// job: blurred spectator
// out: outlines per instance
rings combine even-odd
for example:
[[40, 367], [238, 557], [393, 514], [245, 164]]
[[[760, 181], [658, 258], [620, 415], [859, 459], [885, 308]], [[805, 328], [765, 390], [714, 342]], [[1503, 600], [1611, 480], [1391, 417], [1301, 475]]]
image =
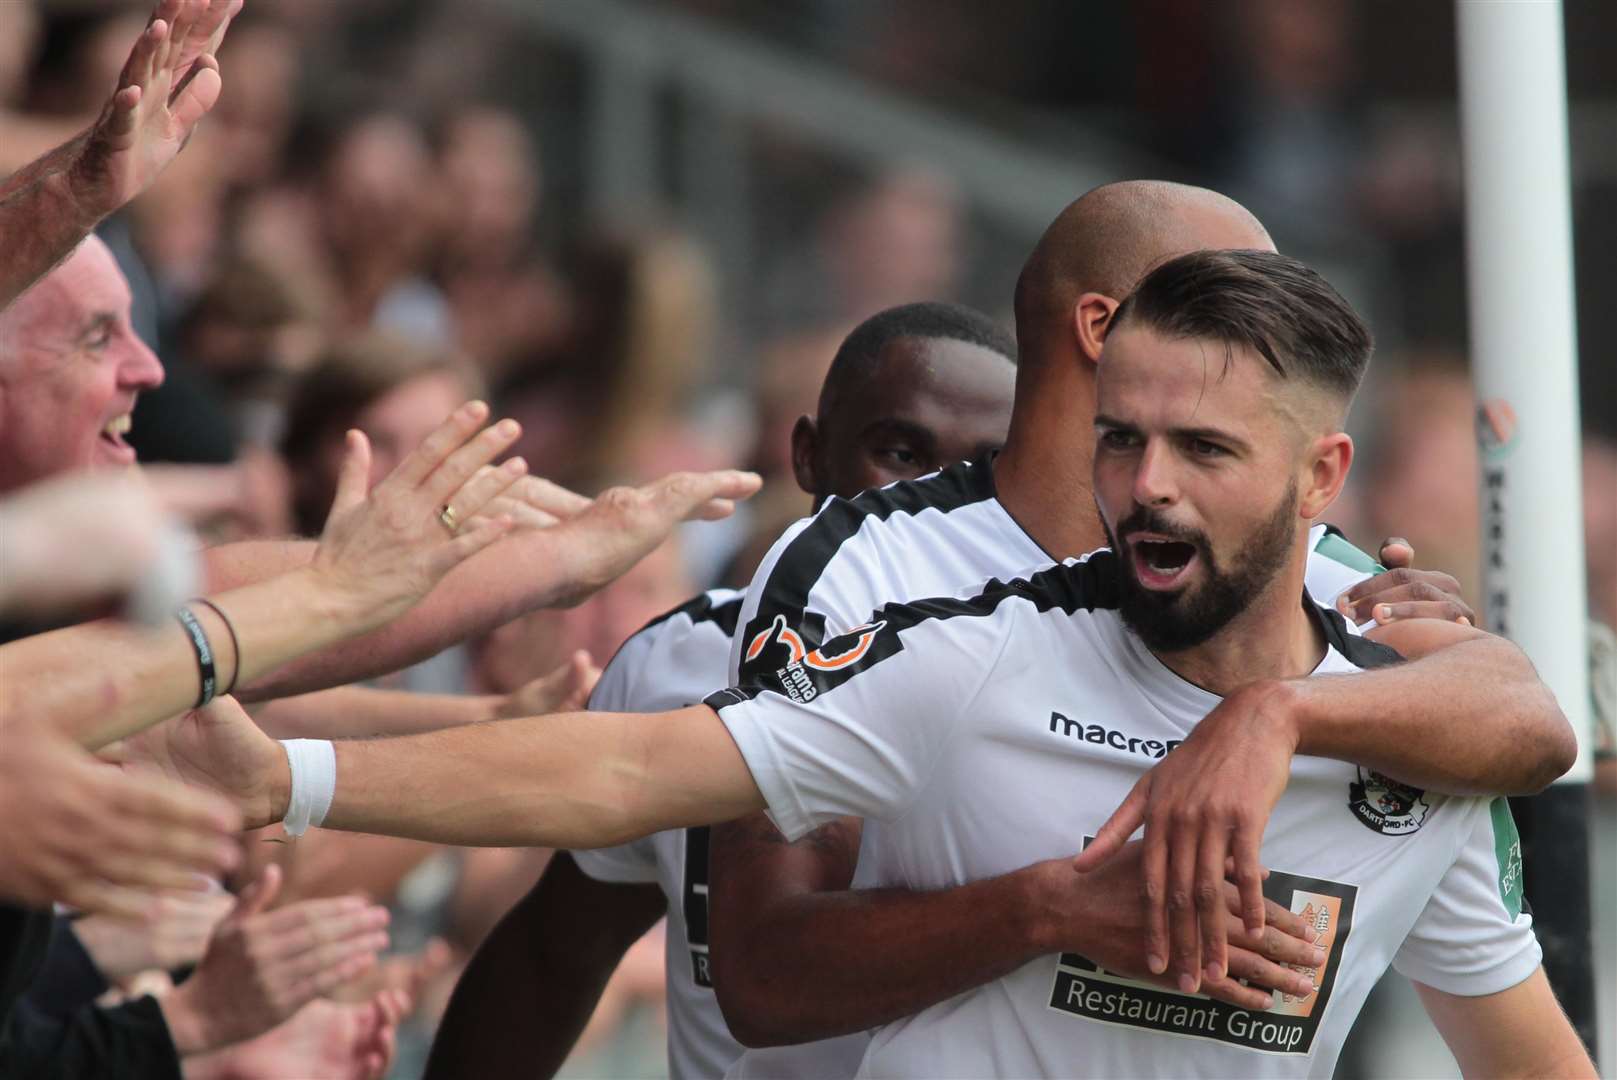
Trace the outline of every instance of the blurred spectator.
[[222, 97], [210, 124], [222, 178], [232, 193], [277, 180], [283, 167], [284, 149], [295, 119], [297, 85], [300, 73], [300, 44], [293, 31], [277, 23], [252, 17], [260, 5], [254, 5], [237, 21], [220, 53], [221, 68], [230, 72], [230, 93]]
[[439, 230], [441, 210], [434, 199], [434, 168], [422, 131], [404, 116], [383, 111], [357, 115], [340, 126], [322, 163], [315, 194], [318, 227], [340, 291], [342, 321], [351, 328], [371, 326], [394, 330], [424, 343], [447, 344], [453, 336], [451, 316], [443, 296], [425, 280], [426, 262]]
[[714, 442], [686, 423], [684, 415], [710, 372], [717, 311], [712, 266], [704, 249], [682, 233], [655, 231], [599, 234], [583, 244], [570, 267], [576, 301], [566, 346], [551, 364], [532, 364], [515, 372], [500, 394], [502, 411], [523, 423], [525, 433], [517, 448], [538, 473], [585, 491], [654, 469], [706, 467], [715, 457]]
[[346, 431], [357, 426], [372, 442], [371, 484], [380, 480], [461, 402], [481, 395], [482, 382], [467, 362], [449, 351], [416, 346], [391, 335], [372, 333], [348, 338], [318, 357], [290, 394], [281, 450], [294, 478], [293, 505], [296, 528], [306, 535], [318, 534], [336, 487]]
[[821, 326], [849, 327], [881, 309], [923, 299], [949, 300], [956, 298], [964, 257], [960, 198], [945, 178], [919, 168], [899, 168], [883, 174], [831, 206], [816, 225], [809, 263], [802, 262], [793, 250], [770, 287], [772, 324], [792, 331]]
[[1584, 439], [1582, 458], [1583, 497], [1585, 541], [1588, 564], [1588, 582], [1591, 616], [1617, 629], [1617, 440], [1592, 433]]
[[565, 327], [565, 299], [556, 275], [534, 252], [534, 226], [540, 198], [541, 178], [537, 149], [522, 122], [513, 113], [487, 106], [472, 106], [454, 113], [441, 125], [437, 149], [445, 215], [437, 277], [451, 305], [462, 348], [495, 380], [519, 356], [553, 351]]
[[1451, 353], [1433, 352], [1410, 355], [1402, 368], [1391, 364], [1368, 404], [1380, 427], [1367, 458], [1367, 475], [1362, 488], [1370, 535], [1402, 535], [1412, 543], [1423, 568], [1445, 571], [1455, 576], [1486, 620], [1480, 578], [1479, 473], [1474, 422], [1474, 390], [1461, 358]]

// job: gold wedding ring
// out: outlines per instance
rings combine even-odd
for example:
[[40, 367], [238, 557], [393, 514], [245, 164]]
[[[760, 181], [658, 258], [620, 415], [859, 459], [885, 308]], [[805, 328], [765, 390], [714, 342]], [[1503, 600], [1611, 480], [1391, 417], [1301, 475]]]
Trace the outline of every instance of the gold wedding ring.
[[437, 513], [438, 519], [452, 536], [458, 534], [459, 520], [452, 506], [446, 503]]

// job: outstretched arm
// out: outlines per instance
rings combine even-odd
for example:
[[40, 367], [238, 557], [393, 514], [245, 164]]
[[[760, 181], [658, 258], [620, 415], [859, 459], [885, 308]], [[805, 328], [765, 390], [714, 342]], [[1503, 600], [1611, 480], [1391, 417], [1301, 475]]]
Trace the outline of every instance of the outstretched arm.
[[1424, 1007], [1467, 1077], [1514, 1078], [1522, 1077], [1594, 1078], [1598, 1075], [1589, 1055], [1560, 1006], [1541, 967], [1517, 986], [1491, 995], [1467, 997], [1446, 993], [1417, 982], [1415, 986]]
[[[215, 652], [219, 685], [250, 679], [307, 650], [362, 633], [393, 618], [431, 588], [451, 567], [493, 541], [502, 527], [494, 522], [450, 535], [437, 518], [436, 508], [448, 502], [468, 517], [517, 477], [524, 466], [519, 457], [496, 470], [478, 471], [483, 464], [506, 448], [519, 432], [509, 420], [478, 433], [488, 410], [480, 403], [468, 403], [449, 418], [368, 495], [369, 451], [363, 435], [352, 431], [333, 512], [314, 556], [306, 565], [281, 577], [217, 595], [212, 599], [232, 618], [234, 640], [217, 612], [197, 604], [195, 614]], [[87, 746], [100, 746], [186, 708], [199, 698], [199, 665], [190, 638], [177, 621], [150, 632], [109, 621], [71, 627], [0, 646], [0, 670], [19, 674], [0, 681], [0, 715], [23, 715], [25, 710], [46, 719], [55, 729]]]
[[[763, 799], [734, 740], [713, 709], [700, 705], [662, 714], [571, 713], [480, 723], [441, 731], [387, 739], [335, 742], [337, 786], [324, 827], [464, 846], [591, 848], [610, 846], [666, 829], [720, 822], [763, 807]], [[247, 829], [282, 821], [289, 806], [291, 775], [286, 750], [257, 727], [234, 700], [227, 697], [161, 725], [119, 747], [126, 760], [143, 762], [174, 778], [220, 792], [242, 807]]]
[[[734, 502], [754, 494], [762, 481], [752, 472], [720, 471], [700, 474], [676, 473], [639, 488], [616, 488], [603, 493], [579, 513], [555, 526], [512, 534], [450, 573], [419, 605], [378, 631], [305, 657], [243, 687], [238, 695], [247, 702], [298, 694], [368, 678], [401, 668], [537, 609], [576, 604], [629, 569], [662, 542], [686, 519], [714, 520], [732, 513]], [[254, 581], [302, 564], [313, 550], [311, 543], [293, 541], [236, 543], [207, 552], [210, 584], [217, 589]]]
[[91, 128], [0, 183], [0, 244], [8, 255], [0, 264], [0, 309], [72, 251], [94, 226], [144, 190], [180, 151], [198, 123], [218, 99], [222, 84], [213, 54], [243, 0], [162, 0], [130, 53], [114, 93]]
[[[578, 713], [493, 722], [398, 739], [337, 743], [338, 788], [325, 827], [400, 836], [454, 845], [595, 848], [622, 843], [661, 830], [724, 821], [763, 806], [762, 797], [734, 741], [711, 708], [695, 706], [662, 715]], [[274, 821], [285, 811], [286, 785], [274, 789]], [[275, 777], [290, 784], [283, 756]]]

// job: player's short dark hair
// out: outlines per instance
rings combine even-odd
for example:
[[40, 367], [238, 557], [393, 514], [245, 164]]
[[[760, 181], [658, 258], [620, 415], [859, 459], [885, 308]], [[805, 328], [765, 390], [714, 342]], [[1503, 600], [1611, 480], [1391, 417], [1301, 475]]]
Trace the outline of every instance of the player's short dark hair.
[[1017, 360], [1015, 340], [1006, 329], [986, 314], [964, 305], [940, 302], [916, 302], [888, 308], [866, 319], [850, 332], [839, 347], [826, 376], [820, 399], [821, 411], [845, 384], [868, 375], [875, 365], [882, 350], [895, 340], [909, 338], [958, 341], [978, 346], [999, 355], [1014, 366]]
[[1357, 392], [1374, 347], [1369, 327], [1346, 300], [1318, 272], [1292, 257], [1261, 250], [1206, 250], [1179, 256], [1152, 270], [1114, 313], [1113, 328], [1136, 322], [1172, 338], [1210, 339], [1249, 349], [1262, 356], [1280, 378], [1305, 380], [1348, 400]]

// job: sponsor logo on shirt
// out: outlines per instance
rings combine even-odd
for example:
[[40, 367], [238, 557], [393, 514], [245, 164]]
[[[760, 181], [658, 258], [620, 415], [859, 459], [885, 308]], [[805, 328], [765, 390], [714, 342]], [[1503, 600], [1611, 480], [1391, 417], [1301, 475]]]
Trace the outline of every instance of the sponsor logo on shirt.
[[1048, 730], [1053, 734], [1080, 741], [1111, 747], [1115, 749], [1155, 759], [1159, 759], [1181, 744], [1182, 740], [1144, 739], [1094, 723], [1087, 724], [1073, 720], [1057, 711], [1051, 711]]
[[745, 663], [756, 660], [772, 640], [786, 648], [791, 662], [801, 661], [807, 651], [802, 638], [796, 631], [787, 626], [784, 614], [776, 614], [770, 627], [756, 634], [749, 644], [745, 656]]
[[1248, 1010], [1198, 994], [1190, 995], [1111, 972], [1072, 952], [1059, 955], [1049, 1008], [1089, 1020], [1181, 1037], [1205, 1039], [1272, 1054], [1304, 1056], [1312, 1052], [1317, 1033], [1333, 990], [1352, 923], [1357, 886], [1272, 870], [1263, 893], [1313, 926], [1327, 958], [1320, 969], [1295, 967], [1314, 982], [1315, 992], [1302, 998], [1276, 992], [1274, 1005], [1267, 1011]]
[[1377, 772], [1358, 767], [1356, 780], [1350, 782], [1349, 807], [1356, 818], [1367, 827], [1383, 835], [1402, 836], [1414, 833], [1422, 826], [1431, 808], [1424, 791], [1388, 778]]
[[794, 701], [805, 703], [814, 699], [820, 691], [807, 669], [822, 672], [837, 672], [851, 667], [867, 655], [881, 630], [886, 626], [885, 620], [854, 627], [827, 644], [797, 658], [775, 673], [784, 691]]

